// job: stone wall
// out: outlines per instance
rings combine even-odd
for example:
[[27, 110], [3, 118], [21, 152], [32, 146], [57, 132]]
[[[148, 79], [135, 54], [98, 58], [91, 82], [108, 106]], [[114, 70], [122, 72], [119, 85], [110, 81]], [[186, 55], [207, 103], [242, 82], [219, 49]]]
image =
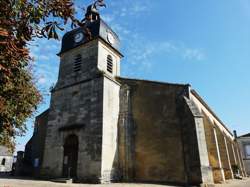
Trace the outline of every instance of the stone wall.
[[121, 90], [122, 94], [121, 102], [127, 105], [127, 111], [125, 105], [120, 112], [120, 116], [119, 125], [123, 127], [121, 131], [119, 131], [119, 147], [121, 151], [119, 154], [120, 158], [119, 160], [122, 173], [124, 178], [131, 181], [144, 182], [157, 182], [186, 183], [186, 176], [184, 164], [184, 160], [182, 138], [181, 125], [177, 110], [177, 101], [185, 88], [185, 85], [164, 84], [147, 81], [140, 81], [125, 79], [120, 79], [123, 85]]
[[219, 163], [218, 153], [217, 150], [215, 138], [214, 129], [214, 125], [212, 121], [203, 113], [204, 117], [204, 123], [206, 138], [207, 146], [208, 150], [209, 160], [210, 166], [212, 167], [214, 182], [216, 183], [220, 183], [218, 182], [223, 181], [223, 178], [221, 170]]
[[[99, 70], [104, 72], [108, 75], [112, 77], [119, 76], [120, 76], [120, 64], [121, 56], [117, 54], [117, 52], [113, 51], [115, 50], [109, 47], [106, 43], [101, 40], [100, 40], [98, 44], [98, 65], [97, 65]], [[113, 69], [112, 73], [108, 71], [107, 70], [107, 56], [110, 55], [112, 56], [113, 64]]]
[[225, 138], [225, 136], [217, 126], [215, 126], [218, 142], [219, 148], [219, 152], [221, 159], [222, 167], [224, 174], [225, 180], [232, 179], [232, 171], [231, 171], [227, 153], [227, 151], [224, 136]]
[[236, 162], [239, 169], [239, 172], [241, 176], [244, 176], [243, 166], [241, 156], [239, 150], [238, 143], [234, 142], [233, 145], [236, 158]]
[[13, 160], [13, 156], [0, 156], [0, 173], [3, 172], [11, 172], [12, 170]]
[[[62, 88], [79, 83], [79, 82], [88, 80], [93, 78], [98, 72], [97, 66], [98, 56], [98, 40], [94, 40], [90, 42], [76, 48], [68, 51], [60, 55], [60, 64], [58, 80], [55, 89], [59, 89]], [[79, 71], [74, 71], [74, 65], [77, 55], [81, 55], [81, 67]]]
[[102, 166], [101, 171], [102, 175], [101, 182], [104, 183], [118, 180], [119, 178], [117, 175], [118, 169], [117, 171], [118, 165], [118, 145], [117, 143], [118, 139], [117, 134], [118, 136], [118, 129], [119, 103], [119, 98], [120, 84], [112, 79], [108, 77], [104, 77], [103, 90], [104, 88], [103, 95], [103, 116], [102, 139]]
[[246, 146], [250, 146], [250, 134], [249, 136], [245, 136], [239, 137], [237, 139], [238, 144], [240, 148], [240, 153], [239, 153], [242, 157], [243, 161], [242, 163], [243, 167], [243, 171], [244, 170], [246, 175], [250, 176], [250, 156], [248, 155], [247, 154], [246, 150]]
[[[78, 153], [77, 170], [77, 178], [82, 181], [98, 182], [101, 180], [110, 180], [112, 171], [117, 158], [116, 148], [117, 142], [117, 129], [119, 105], [119, 84], [112, 80], [114, 76], [119, 75], [120, 71], [119, 65], [121, 56], [111, 48], [106, 46], [100, 39], [96, 39], [85, 44], [60, 54], [60, 67], [58, 81], [55, 87], [52, 91], [48, 121], [48, 127], [47, 131], [42, 174], [53, 178], [62, 176], [64, 162], [67, 162], [67, 157], [64, 158], [64, 145], [65, 139], [71, 135], [77, 135], [79, 147]], [[107, 72], [107, 54], [113, 56], [113, 74]], [[75, 68], [75, 61], [78, 56], [82, 60], [78, 63], [77, 72]]]
[[[94, 180], [98, 181], [101, 176], [101, 157], [102, 135], [102, 125], [103, 105], [102, 101], [103, 97], [103, 80], [102, 75], [98, 74], [97, 65], [98, 48], [97, 41], [93, 41], [66, 53], [61, 56], [60, 70], [58, 82], [52, 93], [49, 116], [45, 150], [42, 174], [53, 178], [62, 176], [63, 162], [63, 147], [65, 139], [70, 135], [74, 134], [78, 136], [79, 146], [77, 175], [80, 180]], [[77, 54], [82, 54], [82, 66], [81, 71], [75, 73], [73, 67], [74, 59]], [[55, 155], [59, 155], [56, 158]]]
[[65, 139], [72, 134], [77, 135], [79, 144], [79, 149], [77, 167], [77, 175], [80, 180], [85, 180], [98, 181], [101, 176], [101, 158], [102, 136], [102, 127], [103, 105], [102, 101], [103, 97], [103, 78], [101, 77], [82, 83], [60, 90], [55, 90], [52, 94], [49, 117], [46, 141], [45, 152], [43, 166], [43, 173], [48, 176], [53, 177], [62, 177], [63, 155], [63, 147]]
[[199, 110], [203, 113], [204, 119], [204, 123], [206, 138], [208, 152], [209, 158], [209, 163], [212, 168], [214, 181], [216, 183], [222, 183], [226, 181], [235, 177], [237, 173], [234, 168], [239, 168], [239, 173], [242, 177], [246, 176], [244, 170], [241, 154], [239, 152], [239, 147], [237, 143], [236, 143], [232, 134], [223, 123], [209, 107], [195, 91], [192, 91], [192, 99], [196, 104]]
[[244, 136], [242, 137], [237, 138], [237, 141], [239, 145], [242, 157], [243, 157], [244, 164], [244, 168], [246, 172], [247, 175], [250, 176], [250, 157], [246, 152], [246, 146], [250, 146], [250, 136], [246, 136], [245, 138]]
[[191, 100], [189, 95], [189, 98], [185, 97], [184, 96], [185, 104], [183, 107], [184, 110], [180, 112], [182, 119], [182, 124], [184, 143], [185, 156], [187, 172], [188, 180], [188, 184], [203, 184], [205, 185], [213, 183], [213, 179], [211, 167], [209, 163], [208, 149], [206, 141], [206, 137], [204, 121], [204, 117], [200, 111], [195, 103]]
[[7, 147], [0, 145], [0, 172], [10, 172], [12, 170], [13, 158], [12, 154]]
[[118, 161], [119, 159], [118, 166], [119, 170], [120, 180], [124, 182], [133, 182], [134, 180], [134, 160], [135, 162], [134, 155], [135, 151], [134, 150], [134, 137], [135, 133], [133, 120], [131, 104], [131, 96], [130, 98], [131, 88], [126, 84], [122, 84], [121, 87], [119, 96], [120, 100], [119, 122], [118, 123]]
[[40, 174], [40, 167], [42, 166], [44, 150], [45, 146], [45, 141], [47, 126], [49, 110], [47, 110], [44, 112], [36, 117], [34, 131], [33, 136], [31, 140], [31, 151], [32, 149], [31, 158], [31, 163], [33, 167], [33, 170], [32, 175], [37, 176], [41, 175]]
[[[225, 181], [226, 180], [233, 179], [235, 173], [233, 168], [236, 166], [239, 168], [240, 175], [244, 177], [246, 176], [244, 170], [243, 160], [239, 151], [239, 147], [237, 143], [231, 138], [233, 137], [228, 137], [216, 124], [209, 119], [209, 117], [204, 114], [204, 121], [206, 136], [207, 143], [209, 156], [209, 161], [213, 171], [214, 182], [216, 183], [220, 183]], [[218, 147], [215, 145], [218, 144]]]

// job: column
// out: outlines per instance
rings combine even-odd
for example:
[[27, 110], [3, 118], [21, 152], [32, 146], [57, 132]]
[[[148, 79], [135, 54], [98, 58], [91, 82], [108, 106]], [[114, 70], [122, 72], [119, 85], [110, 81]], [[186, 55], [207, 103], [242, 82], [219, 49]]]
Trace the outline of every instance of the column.
[[244, 177], [247, 177], [246, 167], [245, 166], [242, 153], [243, 152], [239, 151], [240, 152], [241, 160], [243, 167], [244, 172], [243, 170], [244, 173]]
[[241, 158], [239, 152], [238, 145], [237, 147], [237, 153], [239, 162], [239, 166], [241, 170], [242, 176], [244, 176], [243, 166], [242, 165]]
[[232, 177], [233, 180], [234, 177], [231, 164], [230, 159], [230, 157], [227, 143], [226, 137], [224, 135], [224, 138], [226, 149], [227, 156], [228, 160], [231, 173]]
[[235, 164], [236, 165], [237, 165], [237, 161], [236, 157], [233, 143], [231, 144], [233, 152], [233, 153]]
[[222, 167], [222, 164], [221, 159], [219, 146], [217, 136], [216, 128], [214, 128], [214, 134], [216, 145], [217, 153], [219, 164], [219, 166], [220, 168], [223, 181], [225, 181], [225, 176], [224, 171]]
[[209, 184], [213, 182], [213, 174], [211, 168], [209, 164], [208, 152], [206, 140], [203, 119], [204, 118], [196, 117], [195, 118], [196, 133], [198, 142], [198, 147], [200, 159], [201, 175], [203, 184]]

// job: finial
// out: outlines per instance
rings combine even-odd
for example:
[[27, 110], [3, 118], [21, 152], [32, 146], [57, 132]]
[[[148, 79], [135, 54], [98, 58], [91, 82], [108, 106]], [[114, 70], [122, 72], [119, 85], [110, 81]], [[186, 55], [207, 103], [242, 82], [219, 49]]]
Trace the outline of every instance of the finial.
[[100, 17], [98, 10], [100, 10], [97, 8], [101, 7], [105, 7], [106, 9], [106, 3], [105, 5], [104, 0], [96, 0], [95, 2], [87, 7], [87, 11], [85, 15], [85, 19], [90, 21], [94, 21], [101, 18]]
[[85, 18], [83, 20], [79, 21], [76, 20], [77, 24], [78, 25], [82, 27], [84, 31], [84, 36], [85, 34], [86, 41], [88, 41], [92, 39], [92, 34], [90, 28], [89, 30], [89, 25], [93, 22], [99, 20], [100, 20], [100, 15], [98, 11], [99, 9], [97, 8], [101, 7], [105, 7], [106, 9], [106, 3], [105, 5], [104, 0], [95, 0], [94, 3], [88, 6], [86, 11]]

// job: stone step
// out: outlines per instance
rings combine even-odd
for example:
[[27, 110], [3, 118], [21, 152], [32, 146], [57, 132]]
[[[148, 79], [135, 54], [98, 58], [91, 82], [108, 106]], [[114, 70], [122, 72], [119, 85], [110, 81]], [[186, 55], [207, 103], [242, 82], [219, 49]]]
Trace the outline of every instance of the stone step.
[[53, 182], [60, 183], [72, 184], [73, 183], [73, 179], [71, 178], [59, 178], [58, 179], [54, 179], [50, 180]]

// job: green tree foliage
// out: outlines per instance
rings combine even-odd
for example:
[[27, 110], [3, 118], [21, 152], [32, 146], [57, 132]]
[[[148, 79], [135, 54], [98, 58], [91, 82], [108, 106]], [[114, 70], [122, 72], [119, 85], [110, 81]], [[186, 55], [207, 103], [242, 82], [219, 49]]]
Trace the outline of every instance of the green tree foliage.
[[0, 144], [7, 146], [13, 151], [15, 144], [15, 137], [23, 135], [26, 131], [26, 127], [25, 122], [27, 118], [31, 117], [37, 106], [41, 100], [41, 96], [35, 84], [29, 67], [31, 59], [28, 48], [29, 42], [36, 38], [58, 39], [58, 30], [63, 30], [62, 25], [66, 25], [69, 21], [73, 26], [80, 22], [74, 18], [75, 11], [72, 0], [1, 0], [0, 3]]

